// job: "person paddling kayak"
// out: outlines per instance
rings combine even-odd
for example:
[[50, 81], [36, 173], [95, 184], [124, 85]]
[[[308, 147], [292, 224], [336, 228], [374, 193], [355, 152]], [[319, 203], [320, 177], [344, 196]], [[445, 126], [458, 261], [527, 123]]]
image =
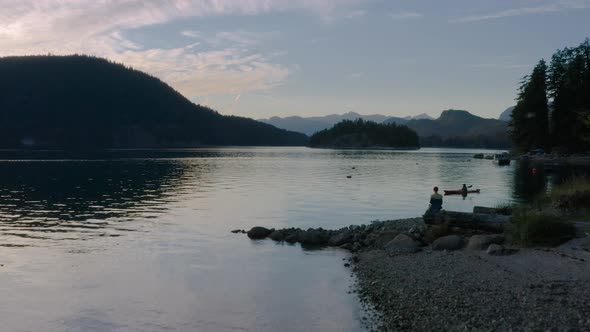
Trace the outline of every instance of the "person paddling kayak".
[[437, 186], [433, 187], [434, 192], [430, 198], [430, 212], [434, 213], [438, 213], [442, 208], [443, 200], [443, 196], [437, 192], [439, 190]]
[[462, 187], [461, 192], [462, 190], [462, 195], [465, 196], [466, 196], [468, 192], [468, 189], [465, 183], [464, 185], [463, 183]]

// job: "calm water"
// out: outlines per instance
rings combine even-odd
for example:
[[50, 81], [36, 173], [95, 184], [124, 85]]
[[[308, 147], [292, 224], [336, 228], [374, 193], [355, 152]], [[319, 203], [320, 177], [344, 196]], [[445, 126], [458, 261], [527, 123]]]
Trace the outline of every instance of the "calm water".
[[539, 173], [533, 177], [528, 166], [497, 167], [488, 160], [472, 160], [473, 153], [494, 151], [424, 149], [417, 152], [316, 150], [301, 148], [228, 148], [224, 149], [149, 152], [117, 152], [88, 156], [56, 156], [49, 153], [33, 156], [58, 159], [33, 160], [23, 153], [4, 153], [10, 160], [0, 161], [0, 301], [1, 330], [14, 331], [235, 331], [301, 331], [305, 330], [362, 331], [362, 312], [354, 295], [347, 293], [351, 282], [350, 271], [341, 264], [347, 253], [336, 249], [304, 250], [298, 245], [282, 245], [267, 241], [254, 241], [228, 231], [259, 225], [274, 227], [317, 227], [334, 228], [376, 220], [416, 216], [425, 211], [432, 186], [437, 185], [443, 189], [459, 189], [464, 182], [482, 190], [479, 195], [445, 197], [444, 206], [447, 210], [470, 211], [474, 205], [492, 206], [501, 203], [525, 200], [559, 180], [563, 175]]

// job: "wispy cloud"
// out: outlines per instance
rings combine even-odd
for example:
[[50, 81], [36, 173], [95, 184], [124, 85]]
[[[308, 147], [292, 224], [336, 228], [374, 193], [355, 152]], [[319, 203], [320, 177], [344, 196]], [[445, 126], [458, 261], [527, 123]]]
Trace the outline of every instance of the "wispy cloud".
[[280, 32], [276, 31], [270, 32], [251, 32], [242, 30], [234, 31], [224, 31], [209, 35], [205, 35], [199, 31], [191, 30], [184, 30], [179, 33], [183, 36], [209, 44], [211, 46], [217, 46], [230, 44], [235, 45], [251, 46], [261, 44], [274, 38], [280, 35]]
[[549, 3], [540, 6], [522, 7], [509, 9], [497, 12], [464, 16], [460, 18], [451, 20], [451, 22], [456, 23], [473, 22], [496, 19], [527, 15], [535, 15], [540, 14], [560, 12], [572, 10], [590, 8], [590, 1], [586, 0], [574, 0], [570, 1], [565, 1]]
[[471, 68], [482, 68], [509, 69], [517, 69], [530, 68], [533, 66], [529, 64], [515, 64], [493, 63], [479, 63], [477, 64], [467, 64], [464, 66]]
[[364, 76], [364, 72], [353, 72], [355, 73], [351, 73], [346, 76], [350, 79], [358, 79]]
[[400, 20], [415, 19], [422, 18], [424, 15], [422, 13], [414, 12], [399, 12], [395, 13], [390, 13], [388, 16], [395, 20]]
[[179, 33], [190, 39], [186, 44], [172, 48], [147, 47], [127, 37], [126, 31], [187, 18], [253, 15], [290, 11], [304, 11], [320, 17], [332, 17], [335, 12], [354, 12], [357, 6], [368, 0], [202, 0], [198, 1], [178, 0], [58, 0], [3, 0], [0, 12], [0, 56], [36, 54], [63, 54], [84, 53], [108, 58], [147, 72], [163, 79], [188, 97], [207, 101], [207, 95], [218, 94], [234, 95], [248, 91], [269, 89], [282, 83], [296, 67], [277, 63], [277, 52], [256, 52], [257, 46], [273, 38], [278, 32], [256, 33], [245, 31], [223, 31], [207, 35], [199, 31], [185, 30]]
[[363, 17], [367, 14], [366, 13], [364, 10], [357, 10], [348, 13], [343, 16], [344, 18], [349, 19], [355, 19]]

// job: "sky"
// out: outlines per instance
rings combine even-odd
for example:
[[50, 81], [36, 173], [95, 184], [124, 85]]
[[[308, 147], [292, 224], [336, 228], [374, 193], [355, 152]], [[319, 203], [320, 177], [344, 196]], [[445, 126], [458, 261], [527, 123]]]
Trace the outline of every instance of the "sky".
[[577, 45], [590, 35], [590, 0], [224, 0], [0, 0], [0, 56], [42, 54], [87, 54], [106, 58], [146, 72], [160, 78], [195, 103], [206, 105], [222, 113], [257, 118], [276, 116], [316, 116], [353, 111], [362, 114], [378, 114], [402, 116], [424, 113], [437, 116], [445, 109], [463, 109], [480, 116], [494, 118], [514, 103], [519, 82], [541, 58], [549, 59], [555, 50]]

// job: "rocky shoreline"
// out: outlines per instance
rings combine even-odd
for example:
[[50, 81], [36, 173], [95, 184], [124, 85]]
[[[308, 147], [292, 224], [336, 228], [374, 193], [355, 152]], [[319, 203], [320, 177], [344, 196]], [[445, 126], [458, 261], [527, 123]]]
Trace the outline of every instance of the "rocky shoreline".
[[288, 228], [279, 230], [254, 227], [249, 232], [234, 229], [233, 233], [247, 233], [251, 239], [271, 238], [276, 241], [299, 243], [303, 246], [337, 246], [351, 251], [351, 256], [345, 265], [350, 266], [356, 278], [355, 290], [364, 305], [379, 312], [379, 318], [370, 325], [370, 329], [385, 331], [412, 330], [430, 331], [435, 330], [458, 331], [472, 330], [493, 331], [590, 331], [590, 240], [587, 236], [575, 239], [555, 248], [515, 248], [507, 245], [503, 235], [440, 225], [426, 225], [421, 217], [388, 221], [375, 221], [368, 225], [350, 226], [337, 230]]

